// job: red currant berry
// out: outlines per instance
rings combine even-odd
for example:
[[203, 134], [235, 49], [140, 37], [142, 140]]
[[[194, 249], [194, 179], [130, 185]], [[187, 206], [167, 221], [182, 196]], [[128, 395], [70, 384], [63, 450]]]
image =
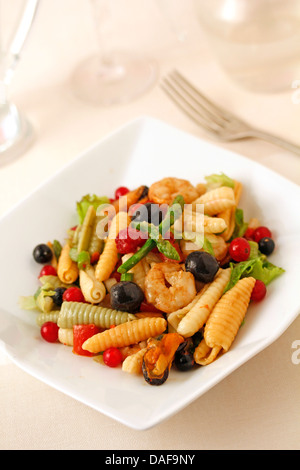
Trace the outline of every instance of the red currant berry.
[[45, 265], [41, 270], [39, 275], [38, 278], [42, 277], [43, 276], [48, 276], [52, 275], [53, 276], [57, 276], [57, 272], [56, 268], [55, 268], [51, 265]]
[[109, 347], [111, 348], [106, 349], [103, 354], [103, 360], [106, 365], [110, 367], [116, 367], [122, 362], [123, 358], [121, 351], [118, 348], [114, 347]]
[[250, 254], [250, 245], [248, 241], [244, 238], [240, 237], [233, 239], [230, 244], [229, 249], [229, 253], [232, 259], [237, 262], [246, 261], [248, 258]]
[[261, 301], [265, 296], [266, 294], [266, 287], [263, 281], [259, 280], [256, 280], [256, 282], [252, 291], [251, 296], [251, 300], [257, 302]]
[[79, 287], [74, 286], [67, 289], [66, 290], [63, 295], [63, 301], [76, 302], [85, 302], [85, 300], [81, 290]]
[[144, 244], [145, 240], [142, 233], [137, 230], [133, 229], [132, 227], [128, 227], [128, 228], [121, 230], [117, 236], [115, 240], [117, 251], [122, 254], [130, 253], [135, 252], [137, 248]]
[[121, 197], [127, 194], [130, 190], [126, 187], [120, 187], [116, 189], [115, 194], [115, 200], [117, 200]]
[[261, 226], [257, 228], [256, 228], [253, 234], [253, 240], [258, 243], [262, 238], [267, 237], [272, 238], [272, 234], [270, 230], [266, 227], [265, 226]]
[[55, 342], [58, 340], [58, 332], [59, 328], [57, 324], [49, 321], [50, 322], [46, 322], [41, 326], [41, 330], [40, 330], [42, 338], [48, 342], [54, 343]]
[[255, 229], [251, 228], [247, 228], [246, 233], [245, 231], [244, 238], [246, 238], [248, 240], [253, 240], [253, 234]]

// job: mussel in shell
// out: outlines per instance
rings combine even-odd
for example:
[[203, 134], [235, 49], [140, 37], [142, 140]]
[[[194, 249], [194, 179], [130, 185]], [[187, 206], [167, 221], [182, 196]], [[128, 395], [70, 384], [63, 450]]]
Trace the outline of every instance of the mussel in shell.
[[151, 385], [162, 385], [167, 380], [169, 373], [176, 351], [181, 343], [185, 340], [183, 337], [177, 333], [167, 333], [157, 338], [149, 338], [147, 345], [147, 349], [144, 355], [142, 366], [143, 375], [147, 383]]

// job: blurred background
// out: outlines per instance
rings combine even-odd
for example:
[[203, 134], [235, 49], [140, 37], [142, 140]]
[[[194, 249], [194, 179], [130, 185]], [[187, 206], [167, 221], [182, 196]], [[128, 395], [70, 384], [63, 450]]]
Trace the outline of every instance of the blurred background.
[[[298, 86], [300, 77], [299, 62], [299, 36], [300, 0], [162, 0], [63, 0], [41, 0], [23, 48], [9, 90], [11, 99], [32, 123], [34, 140], [29, 149], [19, 158], [0, 168], [0, 179], [2, 190], [0, 196], [0, 213], [7, 207], [8, 199], [12, 204], [21, 198], [47, 176], [107, 134], [121, 125], [141, 115], [148, 115], [168, 122], [205, 139], [211, 138], [179, 111], [164, 93], [160, 86], [161, 78], [176, 68], [213, 100], [247, 120], [249, 123], [299, 144], [299, 105]], [[86, 58], [96, 53], [108, 53], [115, 49], [122, 49], [152, 62], [155, 69], [147, 87], [138, 97], [125, 103], [105, 107], [80, 98], [74, 92], [74, 72]], [[226, 147], [267, 164], [272, 164], [277, 171], [296, 179], [299, 173], [299, 160], [287, 151], [282, 159], [280, 149], [261, 141], [248, 140], [221, 144]], [[21, 10], [24, 0], [13, 0], [9, 2], [2, 0], [0, 4], [2, 21], [1, 36], [2, 45]], [[23, 175], [26, 167], [29, 176], [18, 185], [18, 175]]]

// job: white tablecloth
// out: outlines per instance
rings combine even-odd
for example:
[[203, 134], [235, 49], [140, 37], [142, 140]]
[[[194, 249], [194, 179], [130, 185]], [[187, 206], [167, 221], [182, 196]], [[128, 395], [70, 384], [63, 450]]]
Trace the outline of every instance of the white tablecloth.
[[[293, 100], [293, 88], [281, 94], [255, 94], [239, 88], [225, 75], [215, 62], [193, 14], [192, 2], [184, 1], [179, 26], [188, 31], [185, 42], [179, 42], [157, 8], [157, 4], [149, 0], [119, 2], [120, 24], [114, 37], [115, 44], [151, 55], [158, 63], [160, 76], [156, 85], [139, 99], [125, 105], [102, 108], [79, 101], [71, 94], [69, 78], [78, 62], [97, 48], [90, 7], [86, 0], [46, 0], [41, 3], [35, 23], [25, 47], [11, 90], [15, 101], [31, 119], [35, 129], [36, 140], [26, 154], [0, 169], [0, 216], [6, 212], [42, 182], [88, 147], [121, 125], [143, 114], [158, 118], [204, 139], [210, 138], [178, 109], [167, 97], [159, 86], [159, 79], [174, 68], [178, 69], [218, 102], [254, 124], [299, 144], [300, 105]], [[0, 353], [0, 449], [174, 449], [300, 449], [300, 366], [292, 361], [292, 343], [300, 338], [300, 321], [299, 317], [278, 340], [182, 411], [154, 428], [146, 431], [134, 431], [40, 382], [15, 366], [9, 358]], [[299, 185], [300, 179], [300, 158], [259, 140], [248, 140], [227, 144], [218, 144], [240, 153], [273, 169]]]

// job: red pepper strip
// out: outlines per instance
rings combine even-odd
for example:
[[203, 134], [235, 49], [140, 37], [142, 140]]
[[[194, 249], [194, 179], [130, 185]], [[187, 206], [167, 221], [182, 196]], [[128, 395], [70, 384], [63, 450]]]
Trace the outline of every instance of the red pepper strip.
[[94, 252], [91, 256], [90, 262], [92, 265], [96, 263], [97, 262], [98, 262], [100, 255], [100, 253], [98, 252]]
[[96, 334], [102, 331], [102, 329], [97, 327], [93, 324], [89, 324], [87, 325], [73, 325], [73, 353], [76, 354], [84, 356], [90, 356], [88, 357], [94, 356], [94, 353], [92, 353], [88, 351], [82, 349], [82, 345], [87, 339]]
[[163, 312], [159, 310], [151, 304], [149, 304], [145, 301], [144, 300], [141, 304], [139, 311], [142, 312], [162, 313]]

